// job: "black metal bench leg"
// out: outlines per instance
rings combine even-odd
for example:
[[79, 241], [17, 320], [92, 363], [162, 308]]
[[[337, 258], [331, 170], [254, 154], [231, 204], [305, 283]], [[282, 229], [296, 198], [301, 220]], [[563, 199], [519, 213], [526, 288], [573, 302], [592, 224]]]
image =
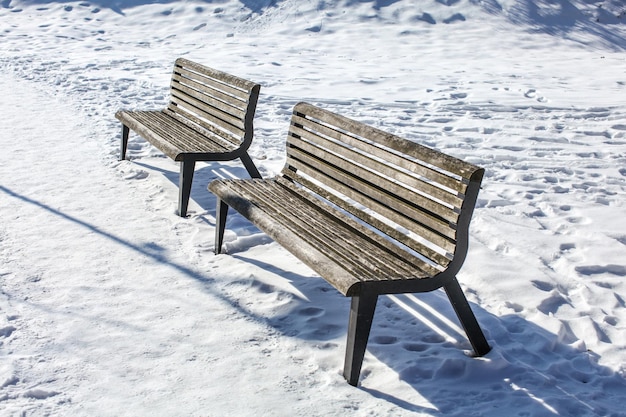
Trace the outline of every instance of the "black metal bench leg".
[[129, 135], [129, 127], [128, 127], [123, 124], [122, 125], [122, 135], [121, 139], [120, 156], [120, 160], [125, 160], [125, 156], [126, 154]]
[[247, 152], [245, 152], [241, 154], [240, 158], [251, 178], [261, 178], [261, 176], [258, 170]]
[[183, 160], [180, 165], [179, 188], [179, 216], [185, 217], [187, 212], [191, 190], [192, 182], [194, 174], [195, 166], [195, 160]]
[[491, 349], [473, 312], [456, 278], [454, 278], [450, 283], [444, 286], [446, 292], [459, 319], [477, 356], [482, 356], [488, 353]]
[[377, 294], [366, 294], [368, 293], [357, 296], [353, 296], [351, 302], [351, 308], [349, 318], [346, 352], [344, 368], [344, 376], [350, 385], [357, 386], [369, 336], [378, 296]]
[[214, 252], [216, 255], [221, 253], [225, 228], [226, 220], [228, 212], [229, 206], [220, 199], [218, 198], [217, 202], [216, 211], [216, 220], [215, 241]]

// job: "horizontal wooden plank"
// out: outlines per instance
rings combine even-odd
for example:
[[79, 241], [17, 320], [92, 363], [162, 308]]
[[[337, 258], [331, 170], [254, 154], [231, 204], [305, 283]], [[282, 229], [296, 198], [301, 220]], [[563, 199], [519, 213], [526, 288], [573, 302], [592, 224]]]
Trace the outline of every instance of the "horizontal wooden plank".
[[[457, 232], [454, 224], [431, 215], [426, 210], [421, 210], [414, 206], [409, 206], [399, 199], [395, 198], [391, 195], [386, 195], [365, 184], [356, 177], [351, 176], [329, 164], [325, 166], [318, 164], [314, 171], [309, 164], [310, 158], [303, 154], [299, 154], [295, 159], [293, 150], [288, 161], [291, 166], [307, 173], [310, 177], [327, 185], [338, 192], [362, 205], [367, 209], [371, 209], [398, 224], [409, 229], [417, 232], [436, 245], [448, 250], [454, 246], [453, 241]], [[297, 175], [296, 182], [303, 175]], [[316, 159], [313, 163], [320, 163]]]
[[[442, 254], [433, 250], [425, 245], [420, 241], [416, 240], [414, 235], [404, 233], [377, 218], [370, 213], [364, 212], [352, 204], [325, 189], [319, 187], [312, 182], [299, 177], [299, 187], [285, 177], [277, 177], [276, 181], [287, 187], [298, 189], [302, 185], [306, 191], [302, 190], [301, 194], [311, 201], [311, 195], [317, 195], [327, 202], [324, 206], [326, 211], [335, 215], [342, 210], [358, 219], [355, 221], [365, 229], [375, 229], [380, 232], [377, 236], [380, 244], [384, 245], [391, 250], [397, 250], [397, 245], [388, 243], [394, 241], [418, 254], [425, 259], [429, 260], [430, 264], [444, 267], [449, 263], [450, 259]], [[420, 260], [416, 265], [417, 268], [434, 272]], [[402, 251], [397, 254], [404, 253]], [[412, 262], [409, 258], [408, 262]]]
[[[379, 160], [384, 164], [403, 170], [414, 179], [406, 179], [408, 184], [420, 177], [423, 184], [437, 184], [433, 187], [444, 187], [462, 194], [466, 187], [466, 180], [458, 176], [454, 177], [445, 173], [441, 169], [434, 169], [432, 165], [424, 160], [408, 156], [365, 139], [337, 130], [312, 120], [294, 114], [290, 130], [293, 134], [300, 136], [322, 146], [329, 146], [329, 138], [355, 152], [368, 156], [372, 161]], [[430, 193], [436, 193], [436, 189]]]
[[170, 86], [173, 89], [179, 90], [201, 101], [207, 102], [220, 109], [237, 117], [241, 118], [245, 117], [249, 96], [246, 96], [244, 100], [223, 93], [219, 91], [202, 85], [192, 80], [185, 79], [175, 74], [172, 78]]
[[231, 152], [237, 147], [217, 135], [210, 136], [202, 134], [160, 111], [127, 111], [120, 113], [118, 118], [124, 123], [158, 148], [171, 158], [177, 160], [179, 155], [185, 153], [222, 153]]
[[[288, 228], [302, 239], [307, 241], [328, 257], [343, 267], [360, 280], [401, 279], [413, 275], [415, 271], [409, 270], [406, 263], [401, 262], [389, 253], [365, 240], [361, 240], [347, 229], [344, 229], [335, 222], [323, 220], [330, 220], [318, 214], [308, 206], [297, 205], [282, 205], [272, 212], [272, 217], [280, 223], [282, 227]], [[258, 195], [264, 197], [256, 206], [265, 210], [271, 210], [275, 208], [266, 204], [270, 198], [281, 195], [257, 190]], [[289, 210], [289, 216], [284, 215], [285, 210]], [[335, 226], [331, 230], [330, 226]], [[360, 244], [357, 248], [356, 243]]]
[[[338, 156], [313, 150], [316, 153], [310, 153], [306, 147], [300, 148], [290, 147], [288, 152], [287, 163], [299, 167], [301, 175], [310, 171], [319, 171], [331, 176], [335, 180], [343, 183], [350, 188], [362, 194], [366, 197], [388, 205], [410, 217], [415, 215], [414, 211], [419, 211], [418, 215], [429, 213], [434, 218], [449, 224], [455, 224], [458, 217], [457, 209], [423, 194], [417, 192], [413, 189], [407, 189], [405, 185], [394, 181], [390, 178], [368, 170], [362, 166], [349, 164], [346, 160], [337, 161]], [[361, 204], [369, 205], [361, 200]]]
[[[456, 229], [449, 226], [445, 227], [442, 225], [438, 228], [430, 227], [424, 223], [399, 214], [385, 205], [372, 200], [364, 200], [362, 195], [355, 192], [341, 183], [328, 176], [323, 176], [323, 174], [318, 173], [310, 176], [313, 180], [325, 182], [347, 198], [351, 199], [359, 203], [370, 203], [369, 208], [379, 215], [390, 220], [398, 225], [403, 227], [420, 236], [425, 240], [446, 251], [451, 252], [454, 250], [455, 244]], [[363, 219], [364, 210], [361, 209], [351, 210], [355, 205], [344, 202], [340, 204], [341, 198], [337, 203], [343, 208], [350, 211], [356, 216]], [[305, 182], [304, 177], [297, 176], [296, 181]], [[445, 234], [441, 233], [445, 230]]]
[[340, 115], [320, 108], [307, 103], [298, 103], [294, 108], [294, 116], [302, 116], [306, 115], [306, 118], [321, 121], [321, 123], [329, 126], [333, 126], [337, 129], [349, 132], [355, 137], [361, 137], [377, 143], [418, 160], [426, 160], [431, 164], [468, 180], [475, 171], [480, 168], [472, 164], [451, 156], [373, 127], [353, 120]]
[[236, 180], [227, 182], [227, 186], [231, 188], [236, 195], [240, 195], [284, 227], [288, 229], [345, 268], [359, 280], [402, 280], [414, 278], [423, 278], [437, 273], [437, 270], [420, 260], [405, 252], [401, 248], [382, 238], [366, 228], [358, 227], [346, 217], [341, 216], [327, 204], [310, 197], [294, 188], [273, 180]]
[[216, 125], [208, 123], [204, 120], [199, 119], [195, 114], [187, 112], [185, 108], [176, 107], [176, 113], [167, 108], [162, 111], [179, 122], [196, 131], [203, 136], [214, 137], [214, 140], [222, 142], [230, 147], [239, 147], [242, 143], [242, 136], [244, 132], [233, 128], [232, 131], [228, 131]]
[[239, 97], [246, 100], [253, 88], [259, 84], [228, 73], [211, 68], [183, 58], [180, 58], [175, 61], [174, 73], [183, 74], [189, 78], [201, 80], [205, 84], [210, 85], [219, 90], [224, 91], [231, 95]]
[[168, 108], [173, 111], [176, 111], [175, 106], [181, 106], [187, 108], [187, 112], [194, 114], [200, 118], [205, 118], [211, 121], [211, 122], [231, 131], [235, 129], [242, 131], [245, 129], [245, 119], [233, 116], [230, 114], [208, 104], [205, 101], [199, 100], [186, 94], [181, 94], [180, 90], [172, 89], [170, 102]]
[[[320, 163], [330, 163], [350, 172], [359, 177], [366, 178], [370, 181], [385, 189], [393, 189], [396, 194], [409, 200], [414, 200], [420, 204], [430, 207], [432, 211], [445, 218], [452, 216], [448, 219], [453, 222], [456, 216], [451, 209], [461, 207], [462, 199], [458, 194], [438, 187], [420, 177], [413, 176], [393, 165], [372, 157], [370, 155], [357, 152], [352, 148], [333, 143], [325, 142], [321, 139], [314, 141], [309, 140], [313, 134], [298, 128], [294, 128], [288, 138], [288, 144], [287, 153], [301, 150], [320, 159]], [[297, 138], [292, 134], [298, 134]]]

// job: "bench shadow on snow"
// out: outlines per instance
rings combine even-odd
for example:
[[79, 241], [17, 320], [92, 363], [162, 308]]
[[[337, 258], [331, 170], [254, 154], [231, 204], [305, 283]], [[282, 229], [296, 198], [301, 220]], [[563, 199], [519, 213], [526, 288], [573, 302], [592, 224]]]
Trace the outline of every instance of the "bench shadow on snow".
[[[444, 291], [438, 290], [428, 293], [385, 296], [379, 298], [362, 372], [359, 388], [373, 396], [406, 410], [436, 416], [460, 416], [475, 415], [500, 417], [512, 410], [519, 411], [513, 415], [544, 416], [576, 415], [581, 416], [611, 415], [623, 416], [619, 398], [626, 389], [626, 381], [612, 370], [597, 363], [598, 357], [592, 352], [575, 348], [567, 338], [553, 333], [517, 315], [495, 316], [472, 302], [472, 307], [493, 350], [482, 358], [472, 358], [470, 345]], [[247, 313], [287, 336], [306, 340], [319, 350], [334, 349], [335, 369], [320, 368], [320, 372], [337, 372], [342, 368], [350, 302], [316, 274], [297, 274], [245, 254], [247, 248], [239, 247], [232, 257], [255, 266], [265, 273], [277, 276], [294, 287], [293, 301], [290, 310], [281, 309], [275, 317], [260, 317], [251, 311]], [[386, 390], [381, 378], [397, 378], [380, 372], [385, 367], [427, 401], [411, 402], [413, 396]], [[268, 291], [267, 277], [246, 284], [250, 291]], [[232, 302], [243, 309], [256, 307], [241, 306], [237, 299]]]
[[[494, 350], [482, 358], [470, 358], [464, 352], [471, 350], [444, 291], [438, 290], [430, 293], [380, 297], [377, 308], [361, 378], [361, 390], [403, 409], [435, 415], [464, 415], [474, 409], [482, 416], [501, 416], [503, 410], [524, 410], [520, 415], [546, 416], [561, 415], [622, 415], [617, 401], [606, 401], [621, 397], [626, 390], [626, 381], [610, 369], [599, 365], [593, 353], [572, 347], [571, 340], [552, 333], [517, 315], [496, 316], [470, 303]], [[242, 303], [236, 297], [242, 291], [228, 292], [228, 281], [224, 290], [215, 287], [215, 279], [205, 273], [171, 261], [167, 255], [119, 237], [87, 221], [64, 213], [41, 202], [0, 186], [0, 193], [37, 206], [66, 221], [76, 224], [154, 260], [171, 266], [183, 274], [202, 283], [205, 289], [242, 313], [286, 336], [306, 340], [316, 349], [332, 349], [335, 362], [325, 369], [321, 363], [320, 372], [335, 372], [342, 368], [348, 317], [349, 301], [323, 280], [304, 267], [305, 274], [285, 270], [268, 261], [246, 255], [246, 251], [259, 243], [257, 239], [240, 246], [229, 256], [254, 267], [258, 272], [248, 276], [249, 267], [245, 268], [245, 276], [231, 285], [245, 285], [246, 301], [254, 299], [256, 303]], [[425, 399], [417, 404], [397, 393], [386, 391], [380, 377], [390, 378], [387, 368]], [[201, 205], [215, 206], [215, 197], [206, 190]], [[294, 257], [295, 270], [301, 270]], [[280, 291], [280, 297], [271, 296]]]
[[[566, 415], [623, 415], [617, 399], [626, 389], [626, 380], [612, 370], [597, 363], [597, 355], [576, 345], [576, 340], [566, 332], [557, 335], [515, 314], [498, 317], [472, 303], [472, 307], [493, 350], [483, 358], [471, 358], [471, 347], [446, 295], [441, 289], [430, 293], [380, 296], [361, 378], [361, 389], [400, 408], [432, 415], [460, 415], [483, 404], [493, 404], [492, 412], [484, 409], [480, 415], [502, 416], [503, 407], [521, 410], [519, 415], [547, 416]], [[252, 237], [240, 237], [228, 246], [228, 256], [257, 268], [259, 272], [233, 282], [232, 286], [244, 286], [247, 296], [258, 301], [250, 306], [226, 292], [222, 296], [238, 309], [287, 336], [307, 340], [319, 349], [333, 349], [336, 353], [336, 367], [342, 367], [350, 301], [293, 257], [294, 269], [285, 270], [268, 259], [247, 255], [249, 249], [272, 241], [259, 232]], [[246, 170], [235, 162], [230, 165], [210, 163], [196, 171], [191, 198], [208, 214], [214, 218], [216, 199], [207, 189], [208, 182], [218, 177], [247, 178]], [[430, 403], [432, 407], [415, 404], [395, 393], [387, 391], [375, 382], [381, 365], [390, 369]], [[241, 227], [249, 222], [232, 209], [226, 229]], [[178, 183], [177, 172], [164, 172], [171, 182]], [[285, 249], [279, 248], [279, 253], [291, 258]], [[277, 253], [273, 248], [270, 257]], [[464, 281], [461, 269], [460, 282]]]

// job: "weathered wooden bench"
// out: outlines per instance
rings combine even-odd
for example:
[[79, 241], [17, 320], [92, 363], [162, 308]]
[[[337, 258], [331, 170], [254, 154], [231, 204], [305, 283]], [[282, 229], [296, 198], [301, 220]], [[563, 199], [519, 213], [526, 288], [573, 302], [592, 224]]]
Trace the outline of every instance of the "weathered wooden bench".
[[248, 149], [253, 139], [253, 121], [260, 89], [260, 85], [244, 79], [198, 64], [180, 57], [175, 63], [171, 81], [170, 102], [164, 110], [138, 111], [119, 110], [115, 115], [122, 123], [121, 160], [125, 159], [130, 128], [175, 161], [180, 161], [179, 194], [179, 216], [186, 216], [196, 161], [227, 161], [240, 158], [252, 178], [261, 177], [248, 153]]
[[482, 168], [369, 126], [305, 103], [300, 103], [294, 108], [287, 140], [287, 160], [280, 176], [269, 179], [222, 179], [211, 182], [208, 188], [218, 197], [215, 253], [221, 253], [228, 207], [232, 207], [315, 271], [345, 296], [352, 297], [345, 359], [344, 376], [350, 384], [357, 386], [378, 296], [382, 294], [425, 292], [444, 288], [477, 356], [485, 355], [490, 348], [456, 278], [468, 251], [468, 229], [484, 172]]

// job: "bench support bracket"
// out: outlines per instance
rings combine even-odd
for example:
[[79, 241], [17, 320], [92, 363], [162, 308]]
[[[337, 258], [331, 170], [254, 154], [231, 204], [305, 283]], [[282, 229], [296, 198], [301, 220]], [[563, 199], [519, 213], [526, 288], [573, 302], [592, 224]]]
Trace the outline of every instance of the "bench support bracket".
[[258, 170], [251, 158], [247, 152], [243, 152], [240, 156], [240, 158], [251, 178], [262, 178], [261, 175]]
[[452, 279], [444, 288], [473, 348], [476, 356], [483, 356], [488, 353], [491, 349], [473, 312], [456, 278]]
[[179, 216], [186, 217], [188, 207], [195, 167], [195, 160], [182, 160], [180, 164], [179, 189]]
[[344, 368], [344, 376], [350, 385], [357, 386], [372, 323], [377, 301], [378, 295], [374, 293], [364, 293], [357, 296], [353, 296], [351, 300], [351, 307], [349, 317], [346, 352]]
[[223, 242], [226, 220], [228, 212], [229, 206], [220, 199], [218, 198], [216, 209], [216, 219], [215, 238], [214, 251], [216, 255], [220, 254]]
[[120, 160], [125, 160], [129, 136], [129, 129], [126, 125], [122, 124], [122, 135], [121, 139], [120, 156]]

